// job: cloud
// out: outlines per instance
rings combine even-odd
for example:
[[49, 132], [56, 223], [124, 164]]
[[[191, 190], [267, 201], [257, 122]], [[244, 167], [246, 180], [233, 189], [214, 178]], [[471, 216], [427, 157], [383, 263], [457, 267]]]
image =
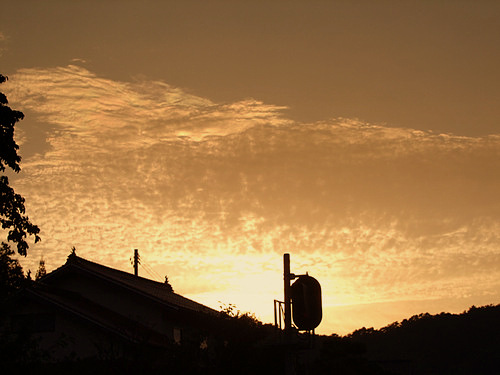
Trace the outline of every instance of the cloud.
[[279, 124], [285, 122], [279, 112], [283, 107], [267, 105], [251, 99], [229, 104], [215, 104], [208, 100], [190, 94], [159, 81], [118, 82], [98, 77], [86, 69], [73, 65], [67, 67], [48, 69], [22, 69], [15, 75], [16, 85], [11, 94], [12, 99], [21, 98], [24, 106], [38, 112], [42, 120], [58, 125], [67, 132], [101, 140], [110, 134], [119, 138], [110, 143], [114, 146], [137, 147], [147, 144], [153, 144], [159, 141], [187, 137], [194, 140], [200, 140], [204, 137], [226, 135], [241, 131], [258, 123], [268, 123]]
[[[253, 99], [220, 104], [157, 81], [118, 82], [99, 77], [84, 68], [73, 66], [49, 69], [23, 69], [11, 77], [5, 91], [16, 108], [30, 111], [39, 125], [46, 128], [44, 141], [51, 146], [23, 160], [23, 172], [15, 181], [15, 188], [26, 197], [28, 212], [42, 229], [43, 242], [32, 251], [43, 252], [49, 267], [60, 265], [74, 244], [85, 257], [127, 270], [131, 249], [139, 248], [161, 275], [167, 273], [176, 290], [182, 291], [214, 305], [217, 293], [236, 299], [238, 295], [253, 295], [249, 309], [272, 300], [280, 290], [281, 253], [291, 252], [294, 269], [313, 272], [322, 282], [327, 306], [364, 303], [453, 298], [461, 299], [492, 293], [497, 296], [500, 255], [500, 203], [496, 197], [500, 188], [500, 135], [476, 138], [386, 127], [343, 118], [309, 124], [292, 122], [282, 115], [283, 107], [268, 105]], [[251, 284], [261, 289], [253, 294]]]

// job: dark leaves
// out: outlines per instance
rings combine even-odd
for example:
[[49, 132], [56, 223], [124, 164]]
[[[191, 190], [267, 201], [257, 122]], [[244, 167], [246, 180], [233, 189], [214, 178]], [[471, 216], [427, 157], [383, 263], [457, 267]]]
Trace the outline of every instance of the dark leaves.
[[[13, 190], [9, 185], [9, 179], [5, 176], [0, 176], [0, 222], [2, 229], [8, 229], [7, 241], [17, 244], [17, 250], [20, 255], [26, 256], [29, 246], [26, 240], [28, 236], [34, 235], [35, 239], [35, 243], [40, 241], [39, 233], [40, 231], [38, 227], [30, 222], [29, 218], [25, 214], [24, 198]], [[4, 172], [7, 166], [16, 172], [20, 171], [19, 163], [21, 159], [17, 152], [19, 148], [14, 139], [14, 127], [17, 122], [25, 117], [22, 112], [14, 110], [7, 106], [8, 102], [7, 97], [2, 93], [0, 93], [0, 171]], [[5, 82], [8, 78], [0, 74], [0, 83]]]

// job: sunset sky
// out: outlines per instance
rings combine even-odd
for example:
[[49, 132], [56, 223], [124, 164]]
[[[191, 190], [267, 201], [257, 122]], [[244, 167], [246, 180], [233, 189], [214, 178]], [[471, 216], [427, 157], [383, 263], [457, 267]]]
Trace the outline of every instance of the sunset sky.
[[[34, 273], [42, 256], [49, 271], [64, 264], [72, 246], [86, 259], [131, 272], [130, 259], [135, 248], [160, 281], [167, 275], [176, 292], [217, 309], [222, 304], [235, 304], [239, 310], [251, 312], [266, 323], [273, 320], [273, 299], [283, 299], [282, 254], [291, 253], [291, 272], [312, 274], [322, 285], [324, 319], [316, 332], [345, 334], [364, 326], [377, 328], [419, 313], [461, 312], [472, 305], [500, 304], [500, 1], [275, 1], [35, 1], [3, 0], [0, 6], [0, 72], [10, 79], [0, 87], [13, 107], [27, 116], [16, 127], [16, 139], [20, 146], [22, 173], [10, 177], [15, 190], [26, 198], [27, 215], [41, 228], [41, 239], [20, 262]], [[153, 278], [147, 269], [139, 268], [141, 276]]]

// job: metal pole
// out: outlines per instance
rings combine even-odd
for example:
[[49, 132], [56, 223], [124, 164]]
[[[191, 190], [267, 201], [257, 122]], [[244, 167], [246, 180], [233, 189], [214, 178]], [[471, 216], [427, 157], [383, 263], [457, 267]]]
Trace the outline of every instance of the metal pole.
[[[290, 282], [296, 276], [290, 273], [290, 254], [285, 253], [283, 257], [284, 273], [284, 332], [285, 332], [284, 336], [285, 344], [291, 344], [292, 338], [292, 328], [291, 305], [291, 287]], [[295, 374], [294, 358], [294, 354], [291, 347], [288, 347], [285, 356], [285, 375], [291, 375]]]
[[291, 278], [290, 269], [290, 254], [285, 253], [283, 257], [284, 271], [284, 304], [285, 308], [284, 319], [285, 332], [288, 333], [291, 331], [291, 303], [290, 282]]
[[276, 329], [278, 328], [277, 313], [277, 308], [276, 306], [278, 301], [276, 300], [274, 300], [274, 325]]
[[135, 249], [134, 252], [134, 260], [133, 264], [134, 268], [134, 275], [137, 276], [138, 276], [138, 272], [139, 256], [138, 249]]

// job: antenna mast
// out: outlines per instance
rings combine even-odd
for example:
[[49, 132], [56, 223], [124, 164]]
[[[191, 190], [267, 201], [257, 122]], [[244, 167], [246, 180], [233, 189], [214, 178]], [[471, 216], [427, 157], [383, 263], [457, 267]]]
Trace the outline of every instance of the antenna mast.
[[133, 264], [134, 270], [134, 275], [137, 276], [138, 276], [138, 266], [140, 262], [140, 259], [138, 249], [135, 249], [134, 252]]

